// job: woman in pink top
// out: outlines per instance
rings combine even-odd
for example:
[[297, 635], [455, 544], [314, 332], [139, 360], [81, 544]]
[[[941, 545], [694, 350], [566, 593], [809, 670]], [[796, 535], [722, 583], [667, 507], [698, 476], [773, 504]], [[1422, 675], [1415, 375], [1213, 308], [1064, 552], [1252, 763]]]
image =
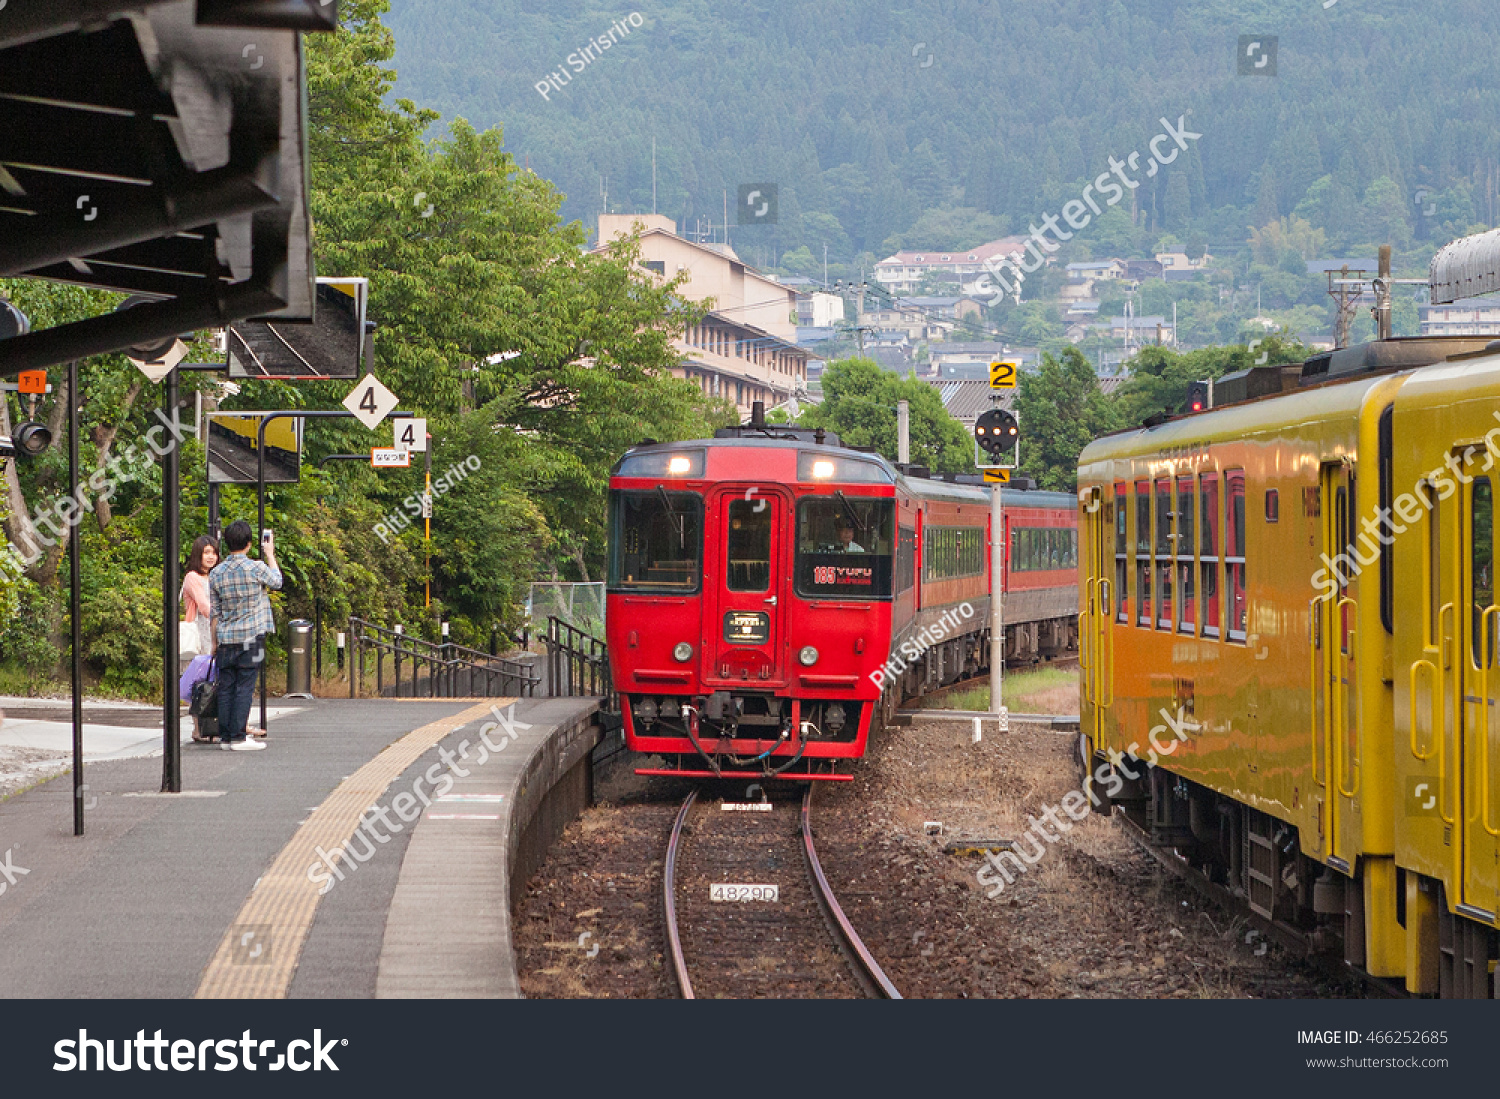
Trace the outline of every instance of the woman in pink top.
[[[210, 616], [210, 601], [208, 575], [218, 561], [217, 545], [209, 536], [200, 536], [193, 544], [188, 560], [180, 595], [185, 609], [185, 621], [198, 627], [199, 637], [198, 653], [207, 654], [213, 652]], [[180, 675], [184, 672], [195, 654], [184, 654], [181, 659]], [[202, 740], [195, 729], [193, 735], [194, 740]]]

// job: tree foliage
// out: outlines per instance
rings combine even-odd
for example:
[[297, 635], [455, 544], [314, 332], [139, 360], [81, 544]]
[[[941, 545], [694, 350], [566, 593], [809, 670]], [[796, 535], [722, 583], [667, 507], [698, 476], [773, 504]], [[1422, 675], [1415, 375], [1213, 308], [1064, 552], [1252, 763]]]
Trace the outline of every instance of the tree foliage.
[[913, 377], [904, 378], [885, 370], [870, 359], [853, 358], [828, 364], [822, 376], [824, 403], [808, 408], [798, 420], [799, 426], [835, 431], [845, 445], [871, 447], [894, 463], [898, 457], [897, 403], [904, 399], [910, 403], [910, 453], [912, 462], [940, 472], [973, 472], [973, 443], [961, 424], [947, 413], [936, 388]]
[[1085, 446], [1094, 439], [1121, 426], [1117, 410], [1102, 394], [1092, 364], [1075, 348], [1067, 348], [1059, 358], [1044, 354], [1039, 371], [1021, 373], [1015, 407], [1021, 426], [1021, 466], [1043, 489], [1073, 491], [1076, 487], [1077, 460]]

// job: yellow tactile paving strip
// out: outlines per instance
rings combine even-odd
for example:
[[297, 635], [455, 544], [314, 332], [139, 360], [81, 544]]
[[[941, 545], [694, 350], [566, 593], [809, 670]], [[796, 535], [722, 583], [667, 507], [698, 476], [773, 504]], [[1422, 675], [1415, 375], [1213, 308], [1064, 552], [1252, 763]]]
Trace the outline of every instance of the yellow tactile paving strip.
[[[343, 781], [299, 828], [252, 891], [205, 970], [196, 993], [196, 998], [285, 998], [319, 903], [321, 884], [308, 880], [308, 866], [320, 862], [317, 847], [330, 852], [351, 838], [366, 812], [407, 768], [454, 730], [489, 713], [492, 705], [504, 709], [517, 699], [488, 699], [457, 714], [418, 728], [393, 744]], [[241, 940], [248, 927], [264, 951], [251, 961]]]

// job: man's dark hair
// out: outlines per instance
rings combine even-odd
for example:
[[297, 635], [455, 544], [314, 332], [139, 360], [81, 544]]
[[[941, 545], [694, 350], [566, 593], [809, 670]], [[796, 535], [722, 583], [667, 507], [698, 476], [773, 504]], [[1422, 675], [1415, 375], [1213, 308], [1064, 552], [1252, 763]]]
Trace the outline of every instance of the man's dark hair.
[[836, 523], [836, 529], [841, 530], [848, 530], [853, 531], [856, 525], [845, 516], [839, 518]]
[[247, 549], [252, 541], [252, 531], [250, 525], [245, 520], [238, 520], [231, 524], [226, 531], [224, 536], [226, 545], [230, 552], [239, 552]]

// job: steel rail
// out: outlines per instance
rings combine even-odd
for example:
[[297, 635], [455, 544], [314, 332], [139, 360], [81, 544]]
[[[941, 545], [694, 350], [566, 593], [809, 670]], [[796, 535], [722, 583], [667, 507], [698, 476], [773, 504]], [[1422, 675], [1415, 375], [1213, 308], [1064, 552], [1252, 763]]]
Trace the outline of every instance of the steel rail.
[[814, 786], [809, 783], [804, 795], [801, 812], [801, 830], [804, 852], [820, 906], [837, 930], [843, 951], [853, 964], [860, 982], [873, 998], [899, 1000], [903, 998], [894, 984], [883, 971], [848, 920], [823, 872], [814, 844], [811, 825], [811, 806]]
[[687, 817], [699, 794], [695, 789], [686, 798], [676, 818], [669, 840], [664, 868], [663, 885], [668, 947], [674, 974], [682, 999], [696, 999], [688, 971], [678, 924], [675, 896], [676, 871], [682, 830]]

